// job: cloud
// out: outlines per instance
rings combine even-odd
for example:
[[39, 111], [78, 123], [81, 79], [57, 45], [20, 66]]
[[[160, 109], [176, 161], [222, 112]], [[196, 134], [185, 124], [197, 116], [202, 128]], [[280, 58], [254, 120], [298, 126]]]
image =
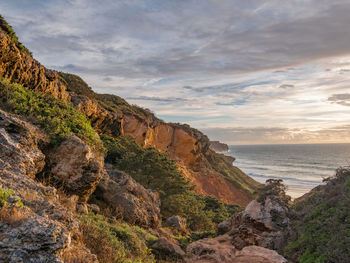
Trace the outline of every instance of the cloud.
[[[0, 2], [0, 8], [23, 42], [40, 62], [55, 69], [80, 74], [96, 92], [116, 94], [155, 112], [166, 121], [186, 122], [200, 129], [205, 129], [228, 140], [232, 134], [238, 137], [237, 142], [279, 141], [288, 142], [314, 140], [327, 140], [322, 136], [330, 126], [342, 127], [350, 122], [350, 117], [346, 108], [338, 105], [349, 106], [348, 89], [350, 81], [350, 27], [343, 26], [350, 24], [350, 5], [348, 0], [307, 0], [303, 1], [257, 0], [247, 1], [217, 0], [177, 0], [134, 0], [130, 1], [56, 0], [38, 1], [13, 0]], [[234, 128], [234, 133], [214, 133], [215, 129], [224, 129]], [[339, 130], [327, 132], [338, 138]]]
[[350, 93], [347, 93], [343, 94], [334, 94], [330, 97], [328, 99], [330, 102], [345, 106], [350, 106]]
[[164, 102], [184, 102], [188, 101], [187, 99], [183, 98], [165, 97], [167, 98], [159, 97], [154, 97], [144, 96], [140, 96], [138, 97], [127, 97], [128, 100], [140, 100], [147, 101]]
[[[102, 68], [112, 74], [127, 77], [155, 77], [212, 74], [228, 74], [273, 68], [297, 64], [314, 59], [350, 53], [350, 28], [342, 26], [350, 23], [348, 1], [320, 1], [312, 0], [300, 2], [252, 1], [245, 6], [233, 1], [201, 1], [200, 5], [195, 1], [140, 1], [119, 1], [105, 0], [103, 6], [94, 1], [48, 1], [44, 4], [39, 1], [32, 2], [31, 6], [24, 4], [22, 0], [14, 0], [9, 3], [0, 3], [0, 7], [18, 31], [24, 43], [48, 65], [58, 67], [67, 64], [75, 64], [89, 73], [100, 74]], [[61, 53], [66, 54], [65, 58], [54, 59], [53, 53], [57, 55]]]

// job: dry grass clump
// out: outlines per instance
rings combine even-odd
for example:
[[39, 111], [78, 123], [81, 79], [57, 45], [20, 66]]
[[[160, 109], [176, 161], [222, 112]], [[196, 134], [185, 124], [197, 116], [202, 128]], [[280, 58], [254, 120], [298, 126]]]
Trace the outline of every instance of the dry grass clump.
[[16, 225], [21, 223], [28, 218], [28, 214], [25, 208], [21, 207], [9, 206], [4, 207], [4, 206], [0, 208], [0, 222], [2, 222], [11, 225]]
[[149, 233], [145, 230], [136, 226], [131, 226], [122, 222], [110, 223], [108, 219], [101, 215], [96, 215], [92, 213], [80, 216], [80, 230], [82, 234], [82, 240], [86, 247], [90, 249], [91, 252], [97, 256], [99, 262], [108, 263], [117, 263], [121, 262], [130, 263], [154, 263], [154, 257], [151, 253], [151, 251], [148, 247], [148, 245], [155, 241], [157, 238]]
[[93, 262], [96, 257], [96, 256], [91, 254], [89, 250], [85, 248], [82, 244], [74, 244], [74, 245], [69, 248], [70, 249], [65, 250], [63, 254], [62, 255], [63, 262], [68, 263], [78, 263]]
[[123, 256], [119, 255], [119, 251], [118, 251], [108, 235], [105, 231], [101, 231], [98, 227], [88, 223], [80, 223], [80, 229], [83, 234], [83, 241], [86, 246], [90, 249], [93, 254], [97, 255], [99, 261], [106, 263], [112, 263], [120, 261]]

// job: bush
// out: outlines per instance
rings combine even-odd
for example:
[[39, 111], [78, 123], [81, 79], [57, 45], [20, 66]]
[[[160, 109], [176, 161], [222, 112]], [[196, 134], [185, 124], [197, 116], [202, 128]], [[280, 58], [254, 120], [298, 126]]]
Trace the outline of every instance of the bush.
[[74, 107], [67, 103], [55, 98], [50, 95], [31, 91], [17, 84], [10, 84], [10, 82], [6, 80], [0, 80], [0, 95], [2, 104], [16, 114], [22, 115], [34, 119], [34, 123], [37, 124], [46, 130], [51, 139], [51, 144], [55, 146], [59, 145], [64, 140], [74, 134], [87, 142], [92, 146], [96, 148], [101, 148], [102, 144], [97, 134], [96, 134], [86, 116], [79, 112]]
[[92, 213], [88, 213], [90, 214], [81, 216], [80, 221], [80, 229], [83, 235], [83, 242], [98, 258], [99, 262], [109, 263], [124, 262], [122, 263], [134, 262], [132, 263], [154, 262], [154, 258], [148, 246], [158, 238], [146, 232], [145, 230], [135, 226], [130, 226], [124, 223], [120, 223], [112, 224], [108, 222], [106, 218], [100, 215], [95, 215]]
[[258, 198], [256, 199], [261, 202], [262, 202], [269, 196], [276, 196], [281, 203], [285, 205], [288, 205], [291, 200], [291, 197], [287, 195], [286, 194], [287, 187], [283, 184], [283, 180], [279, 179], [268, 179], [265, 184], [260, 186], [257, 191], [256, 194]]

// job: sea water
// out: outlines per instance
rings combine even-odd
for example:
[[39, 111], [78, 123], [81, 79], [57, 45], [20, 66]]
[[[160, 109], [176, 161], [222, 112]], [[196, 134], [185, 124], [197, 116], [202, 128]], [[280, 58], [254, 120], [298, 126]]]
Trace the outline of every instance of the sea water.
[[350, 144], [295, 144], [291, 145], [244, 145], [229, 146], [229, 152], [224, 154], [237, 158], [233, 164], [250, 176], [259, 182], [263, 183], [268, 179], [282, 179], [288, 188], [287, 193], [294, 198], [299, 197], [313, 188], [322, 183], [323, 179], [334, 175], [337, 168], [341, 166], [350, 166]]

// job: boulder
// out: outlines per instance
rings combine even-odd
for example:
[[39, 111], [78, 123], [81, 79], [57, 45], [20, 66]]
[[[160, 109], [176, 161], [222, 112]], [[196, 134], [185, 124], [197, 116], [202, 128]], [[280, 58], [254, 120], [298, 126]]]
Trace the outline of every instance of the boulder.
[[236, 251], [235, 247], [231, 244], [231, 240], [230, 236], [226, 234], [215, 238], [208, 238], [199, 240], [188, 245], [186, 251], [189, 256], [188, 260], [186, 262], [190, 263], [203, 262], [231, 262], [235, 256]]
[[90, 210], [94, 213], [96, 213], [94, 214], [100, 213], [100, 209], [98, 205], [94, 204], [88, 204], [87, 206], [88, 210]]
[[105, 172], [102, 179], [98, 185], [94, 194], [95, 199], [91, 200], [103, 208], [109, 208], [113, 211], [115, 216], [119, 216], [131, 224], [136, 224], [145, 227], [158, 227], [160, 220], [160, 199], [157, 193], [145, 188], [134, 180], [132, 177], [125, 173], [113, 168], [113, 166], [106, 164]]
[[231, 220], [226, 220], [218, 224], [218, 234], [224, 234], [228, 232], [232, 229], [232, 225]]
[[236, 249], [231, 243], [231, 238], [228, 234], [211, 239], [203, 239], [195, 242], [191, 244], [187, 247], [187, 251], [188, 257], [186, 260], [187, 263], [200, 263], [204, 262], [221, 263], [287, 263], [287, 260], [275, 251], [261, 247], [257, 246], [249, 246], [245, 247], [241, 250]]
[[186, 219], [179, 216], [172, 216], [166, 219], [167, 226], [172, 227], [180, 229], [186, 229]]
[[257, 246], [248, 246], [239, 251], [237, 251], [235, 256], [236, 258], [231, 262], [234, 263], [286, 263], [288, 262], [284, 257], [280, 255], [275, 251], [261, 247]]
[[157, 253], [160, 257], [167, 258], [182, 258], [185, 254], [185, 252], [176, 244], [164, 238], [159, 238], [152, 246], [153, 249], [156, 250], [156, 255]]
[[79, 196], [80, 202], [86, 202], [90, 195], [92, 194], [103, 175], [103, 166], [104, 162], [103, 157], [100, 153], [92, 150], [89, 145], [75, 135], [73, 135], [62, 143], [59, 147], [48, 154], [47, 161], [48, 159], [49, 175], [50, 181], [57, 185], [62, 186], [68, 194], [74, 194]]

